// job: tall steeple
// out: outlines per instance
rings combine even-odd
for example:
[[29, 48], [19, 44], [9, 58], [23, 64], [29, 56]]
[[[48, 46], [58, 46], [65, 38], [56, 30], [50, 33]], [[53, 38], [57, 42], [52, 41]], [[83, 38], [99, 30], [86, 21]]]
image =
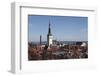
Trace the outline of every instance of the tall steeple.
[[50, 22], [49, 20], [49, 25], [47, 37], [47, 42], [48, 46], [52, 45], [53, 41], [53, 37], [51, 33], [51, 27]]
[[50, 20], [49, 23], [48, 35], [53, 35], [51, 33], [51, 29]]

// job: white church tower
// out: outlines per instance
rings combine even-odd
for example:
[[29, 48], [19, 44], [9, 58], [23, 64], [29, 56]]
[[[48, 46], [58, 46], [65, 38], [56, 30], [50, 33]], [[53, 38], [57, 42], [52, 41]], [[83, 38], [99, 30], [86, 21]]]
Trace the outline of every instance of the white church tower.
[[52, 45], [53, 43], [53, 37], [51, 33], [51, 30], [50, 23], [49, 21], [49, 25], [47, 37], [47, 42], [48, 46]]

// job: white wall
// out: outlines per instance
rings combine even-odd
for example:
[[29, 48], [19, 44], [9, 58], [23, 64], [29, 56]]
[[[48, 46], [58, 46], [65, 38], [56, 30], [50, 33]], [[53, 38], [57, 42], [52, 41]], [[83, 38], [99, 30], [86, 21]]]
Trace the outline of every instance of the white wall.
[[[100, 25], [99, 27], [100, 23], [99, 21], [100, 19], [100, 4], [99, 0], [1, 0], [0, 3], [0, 76], [2, 75], [4, 76], [8, 76], [12, 75], [10, 76], [14, 75], [8, 72], [10, 68], [10, 54], [11, 56], [10, 51], [11, 53], [10, 49], [11, 45], [10, 41], [11, 43], [10, 37], [11, 39], [10, 35], [11, 37], [11, 12], [10, 3], [14, 1], [21, 2], [29, 2], [27, 3], [33, 2], [35, 4], [40, 5], [45, 4], [43, 5], [50, 6], [48, 5], [53, 6], [51, 5], [55, 6], [55, 5], [59, 7], [63, 7], [68, 5], [85, 6], [93, 6], [97, 7], [98, 11], [97, 12], [97, 27], [96, 25], [97, 31], [97, 40], [96, 38], [97, 43], [96, 50], [98, 50], [97, 55], [95, 56], [99, 57], [98, 59], [99, 59], [97, 63], [97, 67], [98, 65], [99, 69], [93, 69], [89, 70], [83, 69], [75, 69], [67, 71], [60, 72], [46, 73], [35, 74], [31, 74], [29, 75], [40, 76], [52, 76], [50, 75], [55, 76], [55, 75], [62, 76], [60, 75], [65, 76], [69, 76], [67, 75], [74, 76], [86, 76], [84, 75], [89, 76], [89, 75], [92, 76], [99, 76], [100, 66], [99, 67], [100, 63], [100, 57], [99, 53], [100, 54], [99, 46], [100, 48], [99, 44], [100, 46], [99, 42], [100, 44]], [[28, 74], [24, 75], [26, 74], [23, 75], [28, 76]]]

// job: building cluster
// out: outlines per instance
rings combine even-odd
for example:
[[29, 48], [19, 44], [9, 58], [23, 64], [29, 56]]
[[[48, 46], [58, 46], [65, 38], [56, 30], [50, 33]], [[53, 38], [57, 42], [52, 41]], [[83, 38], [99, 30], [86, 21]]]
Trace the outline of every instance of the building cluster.
[[56, 40], [53, 40], [53, 36], [51, 32], [51, 29], [50, 24], [49, 22], [49, 27], [47, 37], [47, 43], [46, 44], [42, 44], [42, 37], [40, 34], [40, 43], [38, 44], [33, 44], [32, 42], [28, 43], [28, 59], [31, 60], [49, 60], [64, 59], [75, 59], [84, 58], [88, 58], [88, 46], [87, 42], [77, 42], [74, 44], [68, 44], [62, 43]]

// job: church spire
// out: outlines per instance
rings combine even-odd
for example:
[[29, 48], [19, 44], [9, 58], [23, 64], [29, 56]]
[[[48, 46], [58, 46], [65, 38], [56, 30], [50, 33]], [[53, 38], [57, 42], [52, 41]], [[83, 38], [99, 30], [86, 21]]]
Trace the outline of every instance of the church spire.
[[47, 42], [48, 46], [52, 45], [53, 43], [53, 37], [51, 33], [51, 28], [50, 21], [49, 19], [49, 24], [47, 37]]
[[51, 33], [51, 29], [50, 20], [49, 23], [48, 35], [53, 35]]

